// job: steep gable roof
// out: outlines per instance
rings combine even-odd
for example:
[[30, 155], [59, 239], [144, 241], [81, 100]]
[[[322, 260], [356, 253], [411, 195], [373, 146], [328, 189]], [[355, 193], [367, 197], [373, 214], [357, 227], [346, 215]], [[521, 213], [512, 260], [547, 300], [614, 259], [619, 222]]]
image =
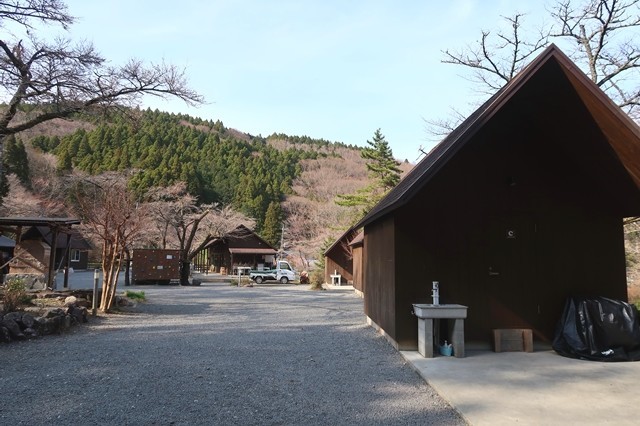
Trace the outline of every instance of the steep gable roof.
[[346, 246], [350, 245], [352, 240], [357, 236], [358, 232], [363, 232], [356, 228], [352, 228], [354, 227], [348, 229], [329, 246], [324, 252], [324, 256], [328, 256], [336, 247], [341, 246]]
[[278, 251], [271, 245], [254, 232], [245, 226], [241, 224], [231, 231], [227, 233], [222, 237], [214, 239], [205, 245], [205, 248], [213, 246], [222, 243], [226, 243], [230, 251], [237, 253], [251, 253], [274, 254]]
[[635, 184], [640, 188], [640, 128], [593, 82], [558, 48], [553, 43], [522, 71], [476, 110], [452, 132], [436, 146], [353, 228], [357, 228], [372, 223], [392, 212], [406, 203], [483, 127], [540, 69], [551, 61], [555, 62], [568, 80], [597, 124]]

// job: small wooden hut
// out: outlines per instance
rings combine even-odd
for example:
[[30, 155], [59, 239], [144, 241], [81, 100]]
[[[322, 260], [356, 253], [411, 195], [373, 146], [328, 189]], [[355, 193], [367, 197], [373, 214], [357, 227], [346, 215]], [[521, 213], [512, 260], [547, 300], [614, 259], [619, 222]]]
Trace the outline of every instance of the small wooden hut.
[[205, 246], [210, 271], [226, 274], [230, 274], [235, 273], [237, 267], [249, 267], [252, 269], [267, 269], [272, 267], [275, 263], [276, 249], [244, 225], [240, 225], [222, 237], [213, 240]]
[[340, 284], [353, 284], [353, 271], [354, 267], [352, 250], [350, 243], [357, 234], [356, 230], [350, 228], [344, 233], [328, 248], [324, 251], [325, 263], [325, 283], [336, 283], [332, 276], [340, 276]]
[[554, 45], [550, 47], [470, 116], [422, 160], [357, 226], [364, 226], [363, 275], [365, 314], [400, 350], [417, 348], [417, 321], [411, 313], [412, 303], [431, 303], [432, 280], [440, 282], [440, 303], [458, 303], [469, 306], [465, 329], [467, 341], [490, 343], [493, 328], [531, 328], [537, 341], [551, 340], [566, 298], [571, 295], [602, 296], [625, 300], [627, 296], [623, 223], [625, 217], [640, 216], [640, 129]]

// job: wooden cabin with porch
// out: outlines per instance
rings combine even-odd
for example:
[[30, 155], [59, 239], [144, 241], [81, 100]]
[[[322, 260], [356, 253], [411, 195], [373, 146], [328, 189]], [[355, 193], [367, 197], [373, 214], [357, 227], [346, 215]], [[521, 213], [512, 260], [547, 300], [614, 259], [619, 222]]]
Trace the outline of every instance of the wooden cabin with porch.
[[557, 48], [552, 45], [471, 115], [427, 155], [356, 226], [364, 226], [363, 275], [365, 315], [400, 349], [417, 349], [417, 320], [412, 314], [412, 303], [431, 303], [432, 281], [439, 281], [440, 302], [469, 306], [464, 328], [467, 341], [490, 345], [493, 329], [516, 328], [531, 329], [538, 344], [551, 341], [567, 296], [578, 295], [627, 299], [623, 218], [640, 216], [640, 128]]
[[277, 251], [276, 249], [244, 225], [241, 225], [236, 228], [222, 237], [214, 239], [204, 247], [209, 267], [209, 271], [224, 274], [237, 274], [238, 267], [253, 269], [270, 269], [275, 263]]

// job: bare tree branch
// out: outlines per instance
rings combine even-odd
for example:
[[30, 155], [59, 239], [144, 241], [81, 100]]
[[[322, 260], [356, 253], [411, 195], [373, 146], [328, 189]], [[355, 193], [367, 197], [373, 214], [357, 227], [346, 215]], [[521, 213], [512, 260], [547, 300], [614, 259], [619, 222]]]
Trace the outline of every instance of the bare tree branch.
[[[549, 30], [542, 27], [536, 37], [523, 37], [522, 23], [524, 15], [519, 13], [503, 18], [510, 26], [511, 31], [491, 33], [483, 30], [479, 41], [457, 52], [445, 49], [442, 62], [473, 69], [471, 80], [477, 84], [476, 90], [481, 93], [492, 95], [524, 68], [536, 52], [545, 47], [552, 38], [571, 41], [573, 48], [568, 54], [619, 106], [633, 118], [639, 119], [640, 89], [638, 85], [640, 62], [640, 46], [636, 34], [640, 24], [640, 0], [559, 0], [549, 12], [556, 25]], [[439, 137], [449, 133], [461, 121], [457, 117], [453, 119], [435, 119], [424, 120], [428, 123], [427, 132], [432, 136]]]
[[589, 77], [599, 86], [621, 107], [635, 119], [635, 107], [640, 103], [640, 92], [637, 87], [631, 87], [627, 81], [637, 80], [637, 70], [640, 66], [640, 46], [632, 29], [640, 27], [640, 0], [590, 0], [576, 6], [573, 0], [561, 0], [550, 13], [560, 27], [552, 32], [552, 36], [573, 41], [574, 48], [569, 54], [575, 62], [584, 64]]
[[[21, 40], [13, 39], [7, 34], [0, 34], [0, 91], [9, 97], [7, 106], [0, 111], [0, 137], [17, 133], [52, 119], [68, 117], [80, 111], [93, 111], [106, 108], [137, 106], [144, 94], [163, 98], [176, 97], [191, 105], [201, 104], [205, 99], [187, 86], [185, 70], [163, 62], [144, 65], [141, 61], [133, 59], [121, 66], [110, 66], [95, 50], [90, 42], [72, 43], [69, 39], [60, 38], [50, 41], [41, 41], [28, 30], [29, 37]], [[73, 23], [73, 18], [67, 13], [65, 4], [59, 0], [12, 0], [0, 2], [0, 24], [8, 19], [30, 29], [33, 20], [59, 24], [64, 28]], [[16, 122], [16, 113], [22, 104], [39, 106], [32, 115], [22, 122]]]
[[0, 3], [0, 26], [3, 26], [4, 22], [8, 21], [12, 21], [28, 28], [33, 28], [31, 21], [36, 21], [60, 25], [66, 30], [76, 19], [67, 12], [67, 7], [61, 0], [2, 0]]
[[509, 24], [510, 32], [506, 33], [501, 31], [496, 32], [493, 38], [491, 31], [483, 30], [479, 41], [474, 45], [469, 45], [456, 53], [448, 49], [443, 51], [444, 57], [441, 62], [469, 67], [475, 71], [471, 80], [480, 83], [478, 90], [488, 93], [493, 93], [513, 78], [529, 61], [532, 56], [548, 43], [549, 32], [541, 29], [538, 36], [533, 40], [522, 39], [520, 35], [522, 18], [526, 15], [517, 12], [513, 17], [501, 17]]

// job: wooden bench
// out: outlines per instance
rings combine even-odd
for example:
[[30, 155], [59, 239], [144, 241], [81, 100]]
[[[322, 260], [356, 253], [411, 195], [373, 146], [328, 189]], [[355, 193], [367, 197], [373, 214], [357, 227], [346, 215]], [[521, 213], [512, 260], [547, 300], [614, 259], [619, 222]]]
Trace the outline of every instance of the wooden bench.
[[495, 352], [512, 351], [533, 352], [533, 348], [532, 329], [493, 329], [494, 343], [494, 348]]

